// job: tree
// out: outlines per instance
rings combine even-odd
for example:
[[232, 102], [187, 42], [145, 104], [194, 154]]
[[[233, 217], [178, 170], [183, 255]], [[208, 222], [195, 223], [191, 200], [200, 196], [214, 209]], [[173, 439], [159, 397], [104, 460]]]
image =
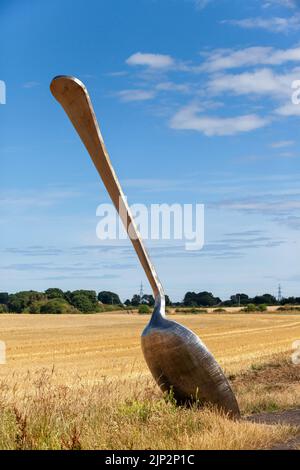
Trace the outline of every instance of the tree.
[[37, 291], [29, 290], [31, 291], [21, 291], [14, 294], [9, 295], [8, 302], [8, 307], [10, 312], [13, 312], [20, 313], [28, 307], [35, 302], [43, 300], [47, 299], [46, 298], [45, 294]]
[[300, 303], [300, 297], [289, 297], [287, 298], [283, 298], [280, 303], [280, 304], [285, 305], [287, 304], [292, 305], [299, 305]]
[[135, 294], [132, 299], [131, 301], [131, 305], [134, 306], [136, 306], [140, 305], [141, 301], [141, 299], [139, 295]]
[[9, 296], [9, 294], [5, 292], [0, 292], [0, 304], [3, 304], [7, 305]]
[[96, 292], [91, 290], [77, 290], [71, 293], [71, 304], [76, 308], [84, 313], [96, 311], [98, 306]]
[[166, 306], [171, 306], [172, 304], [172, 303], [168, 295], [165, 295], [165, 300]]
[[115, 293], [108, 291], [100, 291], [98, 295], [98, 300], [104, 304], [110, 305], [115, 304], [113, 305], [121, 304], [121, 302], [119, 296]]
[[194, 292], [190, 292], [186, 293], [185, 297], [183, 302], [185, 306], [199, 306], [208, 307], [217, 305], [221, 303], [221, 299], [217, 297], [214, 297], [212, 293], [204, 291], [197, 294]]
[[131, 303], [129, 299], [126, 299], [124, 303], [127, 307], [131, 305]]
[[149, 295], [145, 294], [142, 297], [141, 302], [142, 304], [146, 304], [150, 306], [154, 306], [155, 301], [153, 295]]
[[237, 294], [231, 296], [230, 299], [231, 302], [229, 303], [232, 305], [246, 305], [248, 304], [250, 300], [249, 301], [249, 296], [245, 294], [241, 293], [237, 293]]
[[[65, 313], [68, 308], [68, 306], [67, 302], [63, 299], [59, 298], [49, 300], [40, 307], [40, 313], [45, 314], [60, 314]], [[72, 307], [69, 306], [71, 309]]]
[[183, 302], [185, 306], [197, 306], [197, 294], [194, 292], [187, 292], [185, 295]]
[[276, 305], [277, 303], [276, 298], [270, 294], [263, 294], [265, 295], [257, 296], [256, 296], [252, 299], [251, 300], [252, 303], [256, 305], [262, 304], [271, 305]]
[[48, 299], [60, 298], [64, 298], [64, 293], [61, 289], [57, 288], [50, 288], [46, 290], [45, 293]]
[[8, 305], [9, 312], [16, 313], [21, 313], [24, 307], [24, 303], [21, 299], [20, 297], [19, 297], [15, 294], [11, 294], [10, 296], [9, 294]]
[[3, 304], [0, 304], [0, 314], [2, 313], [6, 313], [8, 312], [8, 308], [7, 305]]
[[217, 297], [214, 297], [212, 293], [204, 291], [205, 292], [200, 292], [198, 295], [198, 306], [210, 307], [211, 306], [217, 305], [221, 303], [221, 299]]
[[67, 291], [65, 292], [64, 293], [64, 299], [71, 304], [72, 302], [72, 293], [71, 291]]

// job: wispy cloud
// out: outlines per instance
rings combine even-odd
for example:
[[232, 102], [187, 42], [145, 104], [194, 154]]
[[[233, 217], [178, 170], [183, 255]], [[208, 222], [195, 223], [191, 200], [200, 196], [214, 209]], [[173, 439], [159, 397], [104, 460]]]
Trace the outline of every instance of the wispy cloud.
[[144, 101], [153, 99], [155, 96], [155, 91], [139, 89], [125, 89], [127, 90], [122, 90], [117, 93], [121, 100], [125, 102], [138, 101]]
[[31, 207], [47, 207], [52, 206], [58, 203], [62, 200], [67, 199], [72, 199], [80, 196], [80, 192], [70, 189], [71, 190], [55, 189], [51, 190], [37, 188], [36, 190], [10, 191], [6, 191], [4, 195], [0, 193], [0, 206], [7, 209], [16, 208], [24, 209], [24, 207], [30, 208]]
[[268, 0], [263, 3], [263, 7], [266, 8], [271, 7], [269, 6], [277, 5], [283, 7], [291, 8], [295, 8], [300, 5], [297, 5], [297, 0]]
[[165, 69], [174, 66], [174, 60], [171, 56], [163, 54], [145, 53], [137, 52], [132, 55], [126, 59], [126, 63], [131, 66], [145, 66], [149, 67], [153, 69]]
[[[49, 276], [41, 278], [37, 278], [38, 280], [43, 279], [41, 280], [52, 281], [73, 280], [77, 279], [82, 280], [83, 276], [82, 274], [75, 274], [69, 273], [71, 274], [59, 275]], [[84, 279], [87, 280], [96, 280], [115, 279], [120, 277], [120, 276], [113, 274], [100, 274], [98, 275], [84, 275]]]
[[34, 88], [38, 86], [39, 86], [39, 82], [35, 81], [30, 81], [23, 83], [22, 87], [26, 89], [29, 89]]
[[275, 111], [275, 113], [279, 115], [284, 117], [295, 116], [300, 116], [300, 105], [292, 104], [294, 103], [290, 102], [278, 107]]
[[114, 72], [109, 72], [105, 74], [105, 75], [113, 77], [118, 77], [125, 76], [129, 73], [126, 71], [116, 71]]
[[284, 141], [277, 141], [270, 144], [271, 147], [276, 149], [280, 148], [279, 149], [292, 146], [295, 145], [295, 141], [291, 140], [286, 140]]
[[221, 74], [211, 79], [208, 84], [209, 91], [213, 94], [220, 94], [227, 92], [238, 95], [246, 95], [250, 94], [261, 95], [269, 95], [277, 97], [291, 97], [291, 82], [299, 76], [299, 69], [293, 70], [289, 73], [281, 74], [276, 73], [270, 69], [264, 68], [262, 69], [253, 71], [234, 74]]
[[165, 81], [167, 82], [162, 82], [157, 84], [156, 86], [156, 90], [161, 91], [176, 91], [186, 93], [190, 91], [190, 86], [187, 84], [179, 84], [169, 81]]
[[[214, 49], [210, 52], [201, 52], [202, 60], [201, 65], [183, 61], [165, 54], [136, 52], [126, 60], [128, 66], [139, 66], [143, 68], [141, 73], [133, 74], [139, 81], [139, 87], [120, 90], [116, 94], [122, 102], [141, 102], [153, 100], [157, 109], [164, 109], [164, 116], [168, 117], [169, 127], [179, 130], [194, 130], [209, 136], [217, 135], [222, 136], [249, 132], [263, 127], [278, 119], [287, 117], [300, 115], [300, 107], [293, 106], [290, 99], [292, 94], [291, 83], [299, 78], [300, 68], [300, 46], [281, 49], [273, 47], [258, 46], [235, 49], [231, 48], [223, 49]], [[220, 98], [225, 101], [224, 93], [238, 96], [243, 95], [248, 98], [248, 102], [237, 104], [240, 108], [247, 103], [248, 111], [242, 111], [231, 111], [220, 115], [216, 112], [212, 114], [211, 108], [218, 105], [222, 107], [223, 103], [219, 103]], [[263, 117], [257, 109], [257, 97], [266, 96], [270, 100], [265, 102], [260, 106], [265, 109]], [[180, 101], [185, 94], [190, 96], [190, 102], [197, 103], [201, 97], [201, 108], [194, 104], [185, 104]], [[178, 100], [174, 101], [176, 93]], [[211, 104], [205, 106], [205, 101]], [[131, 72], [128, 77], [133, 78]], [[172, 73], [172, 80], [168, 77]]]
[[228, 69], [262, 65], [269, 65], [276, 66], [291, 62], [300, 62], [300, 47], [296, 47], [287, 49], [277, 49], [270, 47], [264, 47], [259, 46], [255, 47], [251, 47], [240, 49], [218, 49], [214, 50], [208, 54], [203, 64], [199, 67], [199, 71], [215, 72]]
[[201, 10], [203, 9], [214, 0], [191, 0], [195, 5], [197, 9]]
[[182, 130], [192, 130], [200, 132], [208, 136], [212, 136], [216, 135], [219, 136], [232, 135], [240, 133], [247, 132], [266, 126], [269, 122], [268, 118], [263, 118], [255, 114], [251, 114], [232, 117], [219, 117], [203, 115], [199, 114], [200, 108], [192, 104], [182, 108], [174, 115], [169, 124], [171, 128]]
[[5, 270], [22, 271], [57, 272], [80, 274], [88, 273], [92, 271], [98, 272], [102, 269], [103, 270], [112, 270], [116, 271], [121, 270], [127, 270], [135, 267], [133, 264], [125, 263], [124, 264], [116, 263], [103, 264], [99, 263], [77, 263], [72, 265], [68, 264], [64, 265], [58, 265], [51, 263], [13, 263], [8, 265], [4, 265], [1, 269]]
[[281, 194], [270, 194], [250, 195], [246, 197], [238, 199], [230, 199], [221, 201], [211, 204], [211, 207], [214, 207], [223, 209], [240, 211], [246, 213], [253, 213], [266, 215], [274, 217], [286, 218], [286, 217], [298, 215], [300, 208], [300, 192], [288, 193], [284, 194], [284, 192]]
[[30, 246], [23, 248], [13, 247], [9, 247], [4, 250], [5, 253], [9, 253], [14, 255], [31, 256], [41, 257], [44, 256], [57, 256], [62, 254], [64, 250], [53, 247], [41, 246]]
[[260, 17], [250, 18], [246, 18], [238, 20], [224, 20], [220, 22], [223, 24], [227, 24], [240, 27], [246, 29], [261, 29], [272, 32], [279, 33], [287, 33], [298, 30], [300, 26], [300, 17], [299, 13], [289, 17], [272, 17], [268, 18]]

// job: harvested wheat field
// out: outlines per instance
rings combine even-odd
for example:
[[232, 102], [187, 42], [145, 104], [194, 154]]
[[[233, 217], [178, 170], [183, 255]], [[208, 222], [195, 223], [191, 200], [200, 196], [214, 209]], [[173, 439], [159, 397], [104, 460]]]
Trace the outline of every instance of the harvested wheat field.
[[296, 423], [272, 421], [261, 418], [266, 414], [300, 408], [300, 365], [294, 365], [290, 359], [292, 342], [300, 338], [300, 316], [296, 314], [239, 314], [171, 315], [174, 319], [191, 328], [201, 337], [224, 368], [238, 397], [243, 416], [242, 421], [234, 422], [210, 409], [177, 408], [171, 397], [163, 396], [153, 380], [145, 364], [140, 347], [140, 334], [149, 317], [124, 313], [91, 315], [0, 315], [0, 340], [5, 341], [7, 349], [7, 363], [0, 366], [0, 449], [241, 449], [271, 448], [290, 441], [297, 448], [299, 428]]

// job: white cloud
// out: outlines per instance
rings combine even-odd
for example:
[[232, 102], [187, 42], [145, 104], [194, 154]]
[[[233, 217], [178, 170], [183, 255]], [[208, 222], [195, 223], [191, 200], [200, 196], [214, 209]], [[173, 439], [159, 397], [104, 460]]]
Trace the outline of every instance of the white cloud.
[[267, 212], [273, 212], [288, 211], [298, 209], [300, 209], [300, 201], [296, 200], [292, 200], [288, 201], [276, 201], [272, 202], [258, 201], [232, 202], [232, 201], [220, 203], [219, 207], [228, 208], [238, 210], [243, 210]]
[[156, 89], [159, 91], [177, 91], [182, 92], [184, 93], [189, 91], [189, 85], [187, 84], [177, 84], [173, 82], [168, 81], [166, 82], [162, 82], [156, 85]]
[[280, 153], [280, 156], [284, 158], [295, 158], [296, 156], [296, 154], [292, 152], [284, 152]]
[[214, 50], [207, 57], [202, 66], [195, 69], [199, 71], [215, 72], [227, 69], [263, 65], [273, 65], [271, 66], [281, 65], [287, 62], [300, 62], [300, 47], [298, 47], [287, 49], [275, 49], [271, 47], [251, 47], [237, 50], [230, 49]]
[[225, 92], [230, 92], [237, 95], [255, 94], [260, 95], [270, 95], [279, 97], [284, 96], [291, 96], [292, 92], [291, 85], [293, 81], [299, 74], [299, 70], [296, 69], [287, 74], [280, 75], [275, 73], [269, 69], [265, 68], [256, 71], [237, 74], [222, 74], [212, 78], [208, 84], [209, 91], [214, 94], [219, 94]]
[[288, 17], [278, 17], [264, 18], [260, 17], [252, 18], [247, 18], [239, 20], [224, 20], [220, 23], [227, 24], [236, 26], [247, 29], [263, 29], [272, 32], [287, 33], [294, 30], [298, 30], [300, 26], [300, 15], [298, 14]]
[[33, 88], [39, 86], [39, 82], [33, 81], [28, 81], [30, 82], [26, 82], [22, 85], [23, 87], [24, 88], [28, 89]]
[[137, 52], [129, 57], [126, 61], [127, 64], [133, 66], [147, 66], [154, 69], [164, 69], [172, 67], [174, 64], [174, 60], [171, 56], [167, 55], [160, 54], [146, 53]]
[[123, 90], [117, 93], [121, 100], [125, 102], [136, 101], [144, 101], [149, 100], [155, 97], [155, 92], [150, 90], [134, 89], [130, 89], [126, 90]]
[[295, 141], [291, 140], [286, 140], [288, 141], [280, 141], [274, 142], [270, 145], [271, 147], [276, 149], [279, 148], [283, 148], [287, 147], [292, 146], [295, 144]]
[[37, 190], [12, 191], [8, 191], [4, 194], [0, 192], [0, 207], [5, 208], [10, 210], [14, 208], [22, 210], [25, 208], [31, 208], [49, 207], [54, 205], [66, 199], [72, 199], [80, 196], [80, 192], [71, 189], [69, 190], [58, 189], [48, 190], [35, 189]]
[[264, 8], [271, 7], [269, 6], [276, 5], [281, 6], [289, 8], [295, 8], [297, 7], [296, 0], [267, 0], [263, 5]]
[[293, 104], [292, 102], [288, 103], [287, 103], [279, 107], [275, 110], [275, 113], [281, 116], [287, 117], [292, 116], [300, 116], [300, 105]]
[[181, 109], [174, 115], [169, 124], [171, 128], [182, 130], [192, 130], [200, 132], [208, 136], [212, 136], [216, 135], [221, 136], [239, 134], [237, 133], [248, 132], [263, 127], [269, 123], [269, 120], [254, 114], [244, 115], [234, 117], [220, 118], [221, 117], [199, 115], [200, 108], [192, 104]]
[[209, 3], [211, 3], [212, 0], [192, 0], [195, 4], [196, 8], [201, 10], [205, 8]]

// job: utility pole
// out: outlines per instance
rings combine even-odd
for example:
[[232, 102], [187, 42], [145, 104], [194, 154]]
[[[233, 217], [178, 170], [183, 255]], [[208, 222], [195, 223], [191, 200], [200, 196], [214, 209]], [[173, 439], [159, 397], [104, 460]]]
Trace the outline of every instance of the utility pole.
[[282, 291], [280, 283], [278, 286], [278, 290], [277, 299], [279, 303], [282, 299]]
[[144, 296], [143, 288], [143, 284], [141, 281], [139, 294], [140, 298], [140, 302], [141, 301], [143, 296]]

